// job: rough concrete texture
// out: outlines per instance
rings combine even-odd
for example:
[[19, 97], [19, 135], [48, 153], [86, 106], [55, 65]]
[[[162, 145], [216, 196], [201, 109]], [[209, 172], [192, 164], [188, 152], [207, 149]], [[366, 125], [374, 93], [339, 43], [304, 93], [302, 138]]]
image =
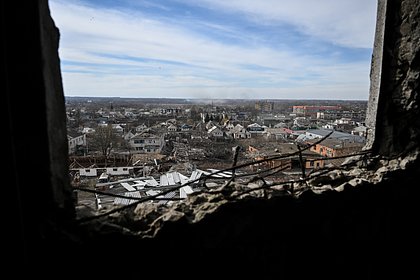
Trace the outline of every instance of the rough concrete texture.
[[[241, 209], [246, 204], [274, 203], [287, 200], [287, 204], [300, 204], [308, 196], [315, 201], [326, 199], [321, 196], [317, 197], [310, 194], [334, 196], [341, 192], [349, 194], [355, 190], [362, 193], [368, 189], [379, 189], [389, 181], [394, 181], [404, 172], [415, 172], [419, 170], [419, 152], [415, 151], [409, 156], [400, 157], [391, 159], [381, 159], [377, 157], [371, 158], [368, 166], [364, 167], [353, 166], [345, 170], [333, 170], [324, 174], [315, 174], [305, 182], [295, 183], [294, 187], [295, 191], [293, 195], [281, 185], [259, 189], [253, 192], [249, 192], [249, 188], [233, 183], [228, 187], [224, 187], [204, 193], [196, 193], [184, 201], [173, 203], [170, 207], [153, 204], [140, 204], [134, 208], [114, 214], [106, 218], [99, 219], [100, 225], [105, 221], [109, 224], [114, 224], [114, 230], [119, 227], [122, 232], [143, 237], [158, 237], [167, 225], [172, 223], [189, 224], [195, 224], [206, 223], [211, 217], [232, 207]], [[91, 222], [94, 230], [98, 222]], [[273, 213], [266, 212], [270, 217]], [[287, 214], [294, 217], [293, 213]], [[285, 218], [281, 214], [281, 219]], [[386, 235], [390, 233], [382, 232]]]
[[61, 174], [68, 174], [69, 171], [67, 162], [63, 161], [62, 155], [68, 152], [65, 108], [63, 87], [61, 75], [60, 62], [57, 50], [59, 46], [59, 32], [54, 23], [51, 17], [47, 1], [38, 1], [40, 14], [40, 23], [41, 49], [44, 92], [45, 93], [46, 113], [48, 129], [48, 140], [49, 146], [51, 185], [56, 186], [52, 190], [55, 203], [58, 208], [67, 211], [73, 207], [72, 194], [69, 180]]
[[0, 17], [1, 37], [0, 44], [2, 56], [0, 72], [2, 103], [5, 112], [3, 120], [7, 131], [2, 133], [3, 143], [3, 158], [6, 168], [3, 172], [4, 189], [8, 191], [3, 197], [6, 205], [11, 202], [12, 206], [6, 210], [11, 222], [5, 223], [5, 233], [10, 234], [10, 240], [19, 240], [9, 245], [10, 251], [4, 254], [15, 263], [36, 258], [44, 248], [53, 228], [59, 228], [61, 223], [66, 223], [75, 216], [68, 178], [66, 136], [63, 95], [59, 70], [58, 51], [58, 36], [48, 11], [48, 0], [19, 2], [13, 1], [2, 1], [0, 5]]
[[[382, 48], [375, 49], [373, 65], [371, 81], [371, 102], [377, 98], [377, 110], [370, 110], [367, 117], [368, 124], [376, 126], [372, 149], [382, 155], [397, 155], [417, 147], [420, 140], [420, 119], [419, 94], [420, 88], [419, 84], [420, 66], [420, 27], [419, 23], [420, 17], [420, 0], [406, 0], [404, 1], [383, 1], [387, 7], [383, 9], [385, 16], [379, 14], [381, 20], [385, 22], [384, 34], [377, 34], [377, 38], [383, 37]], [[380, 74], [380, 81], [377, 80]]]
[[391, 159], [372, 158], [367, 166], [329, 172], [311, 180], [306, 184], [296, 185], [295, 196], [284, 190], [268, 191], [256, 196], [246, 194], [237, 199], [230, 199], [244, 190], [243, 186], [232, 186], [228, 191], [194, 195], [185, 201], [175, 203], [168, 208], [151, 204], [143, 205], [81, 226], [87, 234], [79, 234], [80, 243], [72, 243], [72, 249], [67, 251], [69, 255], [77, 256], [80, 262], [103, 263], [86, 256], [90, 252], [108, 259], [127, 251], [134, 252], [136, 260], [143, 266], [153, 270], [163, 266], [170, 271], [176, 271], [185, 266], [187, 270], [200, 268], [210, 275], [221, 273], [222, 268], [227, 272], [241, 275], [256, 271], [262, 278], [278, 274], [295, 279], [304, 275], [331, 277], [342, 271], [346, 271], [344, 278], [362, 279], [383, 276], [396, 269], [394, 261], [405, 258], [398, 253], [394, 255], [393, 250], [401, 250], [416, 240], [419, 233], [415, 220], [420, 209], [417, 199], [415, 176], [420, 171], [417, 152], [411, 156]]
[[366, 116], [366, 125], [368, 128], [368, 133], [367, 142], [365, 148], [368, 149], [372, 148], [376, 136], [375, 130], [377, 118], [377, 109], [379, 100], [379, 96], [381, 87], [381, 80], [383, 57], [384, 43], [385, 23], [387, 3], [387, 0], [378, 0], [377, 13], [377, 17], [372, 59], [371, 63], [370, 80], [369, 99]]

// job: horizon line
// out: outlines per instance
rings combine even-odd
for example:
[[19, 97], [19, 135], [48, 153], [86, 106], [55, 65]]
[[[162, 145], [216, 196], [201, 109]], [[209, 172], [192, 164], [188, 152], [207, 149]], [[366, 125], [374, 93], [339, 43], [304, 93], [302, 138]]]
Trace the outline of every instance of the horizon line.
[[298, 99], [288, 98], [209, 98], [187, 97], [132, 97], [110, 96], [86, 96], [68, 95], [64, 95], [65, 98], [107, 98], [112, 99], [110, 98], [119, 99], [162, 99], [185, 100], [274, 100], [272, 101], [281, 100], [287, 100], [318, 101], [368, 101], [368, 99], [327, 99], [305, 98]]

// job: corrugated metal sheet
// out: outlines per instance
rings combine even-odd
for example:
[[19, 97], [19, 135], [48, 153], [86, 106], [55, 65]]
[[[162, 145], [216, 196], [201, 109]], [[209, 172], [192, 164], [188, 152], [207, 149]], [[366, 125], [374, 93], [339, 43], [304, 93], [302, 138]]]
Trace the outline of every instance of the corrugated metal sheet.
[[[128, 205], [136, 202], [138, 200], [133, 199], [125, 198], [116, 197], [114, 200], [114, 204], [123, 205]], [[126, 192], [125, 191], [124, 196], [131, 197], [141, 198], [141, 196], [139, 192], [137, 191], [133, 192]]]
[[186, 198], [188, 194], [194, 193], [193, 192], [193, 191], [191, 187], [190, 186], [187, 186], [180, 188], [180, 198]]
[[200, 178], [204, 172], [205, 171], [199, 170], [194, 170], [191, 175], [190, 177], [190, 181], [192, 181]]
[[131, 192], [136, 191], [136, 188], [132, 187], [130, 184], [126, 183], [120, 183], [127, 191]]
[[202, 174], [206, 175], [210, 175], [210, 172], [209, 172], [202, 170], [197, 169], [197, 172], [201, 172], [201, 173], [200, 177]]
[[137, 190], [145, 189], [143, 188], [146, 186], [146, 182], [142, 181], [133, 181], [136, 183], [130, 186], [135, 187], [137, 188]]
[[220, 174], [215, 174], [210, 176], [212, 177], [210, 178], [223, 178], [225, 177]]
[[185, 183], [189, 182], [190, 179], [184, 175], [179, 173], [180, 181], [181, 184], [185, 184]]
[[148, 186], [153, 186], [151, 187], [155, 186], [159, 186], [159, 183], [153, 178], [149, 179], [144, 180], [144, 181], [147, 185]]
[[[232, 177], [232, 173], [227, 171], [222, 172], [211, 176], [214, 177], [218, 177], [218, 178], [222, 177], [226, 178], [230, 178]], [[212, 173], [221, 171], [217, 169], [206, 169]]]
[[167, 173], [166, 176], [167, 176], [169, 185], [175, 185], [175, 181], [173, 175], [173, 173]]
[[187, 195], [185, 191], [181, 188], [179, 191], [180, 193], [180, 198], [187, 198]]
[[[171, 191], [173, 192], [170, 192], [164, 195], [164, 198], [172, 198], [177, 196], [177, 192], [175, 191]], [[165, 204], [169, 202], [169, 200], [162, 200], [157, 203], [159, 204]]]
[[173, 192], [170, 192], [164, 195], [164, 198], [172, 198], [176, 196], [177, 194], [177, 192], [175, 191], [171, 191]]
[[153, 196], [159, 194], [159, 192], [154, 190], [150, 190], [146, 191], [146, 194], [149, 196]]
[[181, 188], [183, 190], [187, 193], [185, 194], [190, 194], [194, 192], [190, 186], [185, 186]]
[[166, 175], [167, 174], [164, 174], [160, 176], [160, 186], [165, 186], [169, 185], [168, 179]]
[[176, 183], [180, 183], [181, 179], [180, 181], [180, 173], [176, 172], [174, 172], [172, 173], [173, 177], [173, 178], [175, 182]]

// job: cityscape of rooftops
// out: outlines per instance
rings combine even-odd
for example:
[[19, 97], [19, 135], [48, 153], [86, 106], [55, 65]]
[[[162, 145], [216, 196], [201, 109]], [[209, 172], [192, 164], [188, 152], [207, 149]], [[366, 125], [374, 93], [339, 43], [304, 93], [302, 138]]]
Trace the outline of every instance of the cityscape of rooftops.
[[[78, 215], [94, 215], [102, 210], [131, 204], [141, 199], [168, 206], [175, 200], [182, 200], [206, 189], [217, 188], [233, 180], [247, 188], [255, 188], [254, 175], [264, 176], [264, 183], [274, 185], [299, 179], [312, 172], [341, 165], [346, 157], [362, 151], [368, 131], [365, 123], [376, 12], [376, 0], [317, 0], [268, 0], [262, 1], [240, 0], [190, 0], [140, 1], [50, 0], [52, 18], [60, 31], [59, 51], [66, 106], [70, 182], [77, 190]], [[240, 166], [232, 173], [233, 164]]]

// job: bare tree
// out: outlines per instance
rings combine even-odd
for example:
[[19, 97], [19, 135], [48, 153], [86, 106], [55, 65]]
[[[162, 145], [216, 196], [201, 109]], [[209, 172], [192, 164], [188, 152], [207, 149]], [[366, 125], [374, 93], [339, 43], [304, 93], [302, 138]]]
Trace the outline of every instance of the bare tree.
[[109, 124], [106, 126], [98, 126], [95, 131], [91, 136], [91, 143], [90, 145], [91, 149], [95, 149], [101, 152], [103, 156], [107, 157], [109, 156], [112, 149], [118, 141], [118, 138], [114, 131], [112, 127], [113, 126]]

